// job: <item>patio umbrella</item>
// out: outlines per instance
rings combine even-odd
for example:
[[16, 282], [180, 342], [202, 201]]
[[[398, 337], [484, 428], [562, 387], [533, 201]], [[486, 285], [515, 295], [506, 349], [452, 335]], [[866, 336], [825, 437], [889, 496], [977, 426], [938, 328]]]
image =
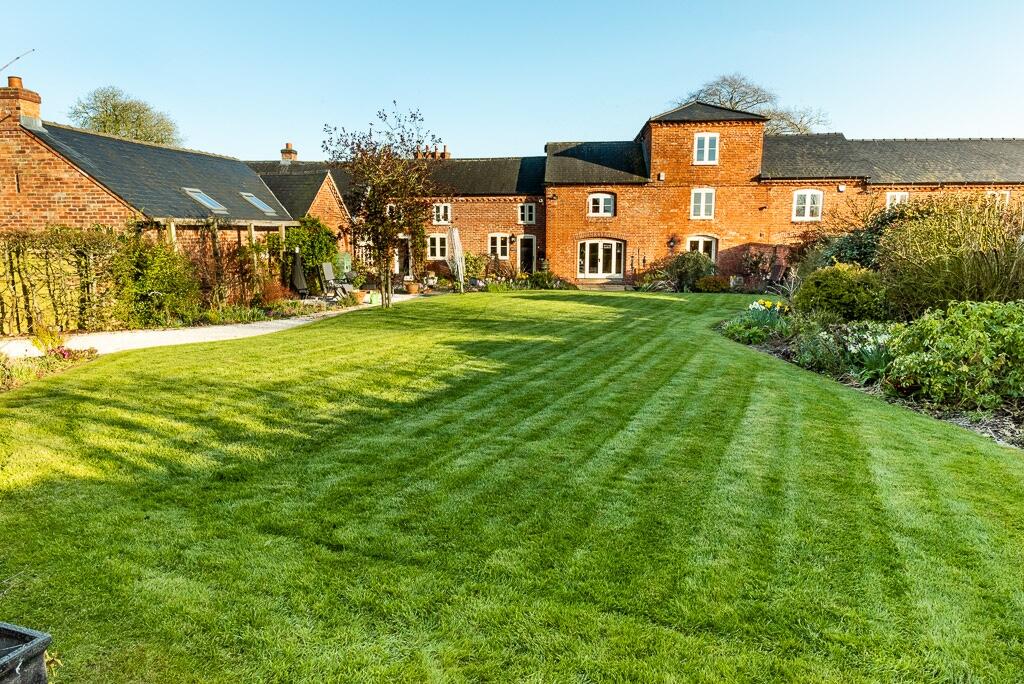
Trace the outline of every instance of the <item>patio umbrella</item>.
[[304, 260], [298, 248], [296, 248], [293, 260], [292, 270], [290, 282], [293, 289], [297, 291], [301, 298], [305, 298], [308, 292], [308, 288], [304, 271]]

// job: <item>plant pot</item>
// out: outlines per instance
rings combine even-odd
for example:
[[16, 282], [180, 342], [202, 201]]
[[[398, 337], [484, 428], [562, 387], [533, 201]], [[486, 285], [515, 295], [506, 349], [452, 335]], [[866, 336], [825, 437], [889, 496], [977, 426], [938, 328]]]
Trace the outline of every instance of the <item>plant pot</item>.
[[357, 305], [360, 305], [364, 303], [366, 299], [368, 292], [361, 290], [357, 290], [353, 292], [353, 296]]
[[405, 285], [406, 292], [409, 294], [418, 294], [420, 290], [420, 284], [417, 282], [406, 282]]
[[46, 684], [47, 678], [45, 652], [51, 641], [50, 635], [9, 624], [0, 622], [0, 684]]

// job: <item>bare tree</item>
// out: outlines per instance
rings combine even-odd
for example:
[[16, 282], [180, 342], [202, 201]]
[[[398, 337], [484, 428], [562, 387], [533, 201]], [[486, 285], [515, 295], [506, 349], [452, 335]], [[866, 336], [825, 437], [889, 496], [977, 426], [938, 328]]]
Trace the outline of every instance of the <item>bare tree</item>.
[[400, 113], [396, 102], [390, 111], [382, 110], [377, 113], [377, 120], [364, 131], [354, 131], [325, 125], [323, 148], [330, 162], [343, 167], [350, 173], [352, 181], [350, 195], [346, 199], [353, 217], [352, 237], [355, 243], [363, 246], [364, 259], [369, 270], [377, 276], [383, 308], [391, 307], [393, 287], [392, 266], [397, 251], [407, 236], [414, 254], [422, 254], [425, 248], [425, 227], [431, 208], [430, 198], [439, 196], [429, 172], [429, 161], [417, 158], [417, 151], [440, 143], [440, 139], [424, 128], [424, 120], [418, 109]]
[[108, 86], [94, 90], [79, 100], [69, 111], [69, 118], [77, 125], [86, 129], [139, 141], [176, 146], [182, 142], [176, 123], [167, 115], [157, 110], [144, 101], [131, 97], [115, 86]]
[[809, 108], [787, 108], [780, 106], [777, 94], [740, 74], [736, 73], [720, 76], [688, 94], [686, 98], [676, 102], [680, 104], [696, 100], [733, 109], [761, 114], [769, 119], [766, 125], [766, 134], [789, 134], [812, 133], [829, 124], [829, 117], [821, 110]]

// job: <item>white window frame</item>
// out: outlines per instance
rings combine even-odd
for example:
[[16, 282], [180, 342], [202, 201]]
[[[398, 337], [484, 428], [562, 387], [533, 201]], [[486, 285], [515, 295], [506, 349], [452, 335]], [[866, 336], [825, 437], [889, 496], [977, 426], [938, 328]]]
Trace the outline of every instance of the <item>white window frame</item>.
[[252, 193], [244, 192], [239, 192], [240, 195], [251, 204], [262, 212], [265, 216], [277, 216], [277, 212], [267, 203]]
[[[590, 193], [587, 200], [587, 217], [611, 217], [615, 216], [617, 208], [617, 202], [615, 194], [604, 192]], [[598, 212], [593, 211], [595, 200], [600, 202]], [[610, 200], [610, 211], [609, 211], [605, 200]]]
[[[794, 191], [793, 195], [792, 212], [792, 222], [820, 222], [822, 219], [824, 193], [820, 190], [807, 188]], [[810, 216], [810, 210], [812, 205], [811, 198], [818, 197], [818, 216]], [[799, 196], [805, 196], [805, 216], [798, 216]]]
[[[717, 165], [720, 155], [720, 137], [719, 133], [704, 132], [697, 132], [694, 136], [694, 142], [693, 165]], [[704, 160], [700, 159], [701, 145], [703, 141], [703, 150]], [[710, 153], [713, 147], [714, 153], [714, 158], [710, 160]], [[714, 144], [710, 145], [713, 140]]]
[[452, 209], [452, 205], [449, 203], [434, 203], [432, 209], [432, 221], [433, 225], [451, 225]]
[[197, 188], [181, 187], [182, 191], [199, 204], [215, 214], [224, 215], [230, 214], [228, 209], [201, 189]]
[[448, 257], [448, 235], [445, 233], [432, 233], [427, 235], [427, 261], [446, 261]]
[[909, 201], [909, 192], [905, 191], [890, 191], [886, 193], [886, 209], [890, 209], [897, 204], [905, 203]]
[[500, 260], [509, 260], [510, 256], [510, 235], [507, 233], [488, 233], [488, 257], [496, 257]]
[[1010, 202], [1011, 194], [1011, 190], [989, 190], [985, 193], [987, 198], [992, 198], [999, 206], [1004, 206]]
[[[686, 252], [698, 251], [702, 253], [707, 254], [703, 247], [709, 243], [711, 247], [711, 252], [710, 257], [713, 261], [717, 261], [718, 243], [718, 238], [711, 235], [706, 235], [698, 234], [687, 237], [684, 243], [684, 248]], [[691, 248], [691, 242], [698, 242], [698, 247], [697, 251]]]
[[536, 222], [536, 203], [530, 202], [526, 202], [518, 204], [518, 223], [521, 225], [534, 225]]
[[[691, 193], [690, 218], [694, 220], [713, 220], [715, 211], [716, 199], [716, 192], [714, 188], [692, 188]], [[708, 198], [710, 195], [710, 213], [708, 213]], [[700, 198], [699, 202], [696, 200]]]

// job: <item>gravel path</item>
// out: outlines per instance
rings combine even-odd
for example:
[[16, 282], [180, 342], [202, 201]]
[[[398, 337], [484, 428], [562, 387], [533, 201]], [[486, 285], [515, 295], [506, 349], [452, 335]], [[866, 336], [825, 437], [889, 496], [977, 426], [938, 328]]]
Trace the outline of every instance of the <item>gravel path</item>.
[[[69, 336], [66, 346], [72, 349], [82, 349], [95, 348], [100, 355], [135, 349], [237, 339], [264, 335], [301, 326], [325, 318], [337, 316], [354, 310], [372, 308], [379, 305], [366, 304], [342, 310], [311, 314], [293, 318], [240, 324], [217, 325], [172, 329], [120, 331], [77, 334]], [[28, 338], [0, 338], [0, 353], [13, 358], [42, 355], [32, 345]], [[393, 303], [399, 303], [415, 299], [420, 295], [394, 294]]]

